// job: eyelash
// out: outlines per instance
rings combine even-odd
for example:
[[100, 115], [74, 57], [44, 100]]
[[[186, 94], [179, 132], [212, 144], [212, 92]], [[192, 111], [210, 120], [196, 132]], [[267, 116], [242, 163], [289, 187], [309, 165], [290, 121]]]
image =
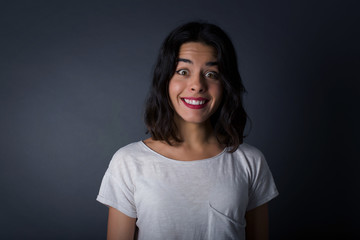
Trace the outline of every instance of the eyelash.
[[208, 76], [206, 75], [211, 74], [214, 76], [208, 78], [214, 79], [218, 79], [219, 78], [219, 74], [217, 72], [211, 71], [206, 73], [203, 75]]
[[[219, 75], [217, 72], [213, 71], [208, 71], [210, 72], [206, 72], [204, 75], [204, 77], [207, 77], [213, 79], [217, 79], [219, 78], [218, 74]], [[184, 69], [179, 69], [181, 70], [177, 70], [176, 73], [182, 76], [185, 76], [189, 74], [189, 71]], [[207, 76], [208, 74], [212, 74], [213, 76], [211, 77]]]
[[183, 76], [187, 74], [182, 74], [182, 72], [186, 72], [188, 75], [188, 71], [183, 69], [179, 69], [181, 70], [177, 70], [176, 73], [180, 75], [184, 75]]

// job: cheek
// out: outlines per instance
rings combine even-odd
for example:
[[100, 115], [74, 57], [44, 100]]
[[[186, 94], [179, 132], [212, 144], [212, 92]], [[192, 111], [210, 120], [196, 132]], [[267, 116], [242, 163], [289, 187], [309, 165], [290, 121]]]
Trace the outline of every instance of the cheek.
[[177, 98], [177, 96], [181, 93], [182, 89], [182, 84], [175, 80], [171, 80], [169, 83], [169, 95], [171, 99]]
[[222, 97], [223, 92], [223, 88], [221, 84], [214, 84], [214, 86], [213, 84], [209, 90], [210, 92], [211, 90], [211, 95], [215, 97], [216, 99], [220, 101]]

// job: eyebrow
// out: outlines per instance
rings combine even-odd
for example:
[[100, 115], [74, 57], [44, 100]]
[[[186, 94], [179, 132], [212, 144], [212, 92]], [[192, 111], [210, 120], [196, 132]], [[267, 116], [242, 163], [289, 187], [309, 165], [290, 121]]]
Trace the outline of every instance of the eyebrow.
[[[181, 61], [186, 63], [193, 64], [193, 62], [191, 60], [182, 58], [178, 58], [177, 61], [177, 62]], [[207, 61], [206, 66], [211, 66], [218, 65], [218, 62], [214, 61], [216, 62], [208, 62]]]

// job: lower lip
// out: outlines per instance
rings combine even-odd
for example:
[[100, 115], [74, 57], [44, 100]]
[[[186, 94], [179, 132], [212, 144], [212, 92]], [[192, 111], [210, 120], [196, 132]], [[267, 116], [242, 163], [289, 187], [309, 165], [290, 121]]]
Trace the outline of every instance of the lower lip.
[[192, 109], [201, 109], [205, 107], [206, 106], [208, 102], [207, 101], [203, 104], [199, 105], [193, 105], [186, 103], [184, 99], [181, 99], [185, 105], [186, 106]]

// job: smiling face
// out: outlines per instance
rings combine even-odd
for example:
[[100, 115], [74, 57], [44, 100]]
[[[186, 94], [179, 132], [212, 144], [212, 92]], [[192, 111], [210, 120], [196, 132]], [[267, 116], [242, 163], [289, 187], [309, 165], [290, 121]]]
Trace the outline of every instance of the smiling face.
[[172, 106], [176, 113], [175, 118], [176, 122], [180, 122], [201, 123], [206, 122], [217, 109], [220, 104], [222, 96], [222, 84], [219, 78], [220, 75], [218, 69], [216, 51], [213, 47], [197, 42], [189, 42], [181, 45], [179, 52], [178, 61], [175, 73], [169, 83], [169, 95]]

